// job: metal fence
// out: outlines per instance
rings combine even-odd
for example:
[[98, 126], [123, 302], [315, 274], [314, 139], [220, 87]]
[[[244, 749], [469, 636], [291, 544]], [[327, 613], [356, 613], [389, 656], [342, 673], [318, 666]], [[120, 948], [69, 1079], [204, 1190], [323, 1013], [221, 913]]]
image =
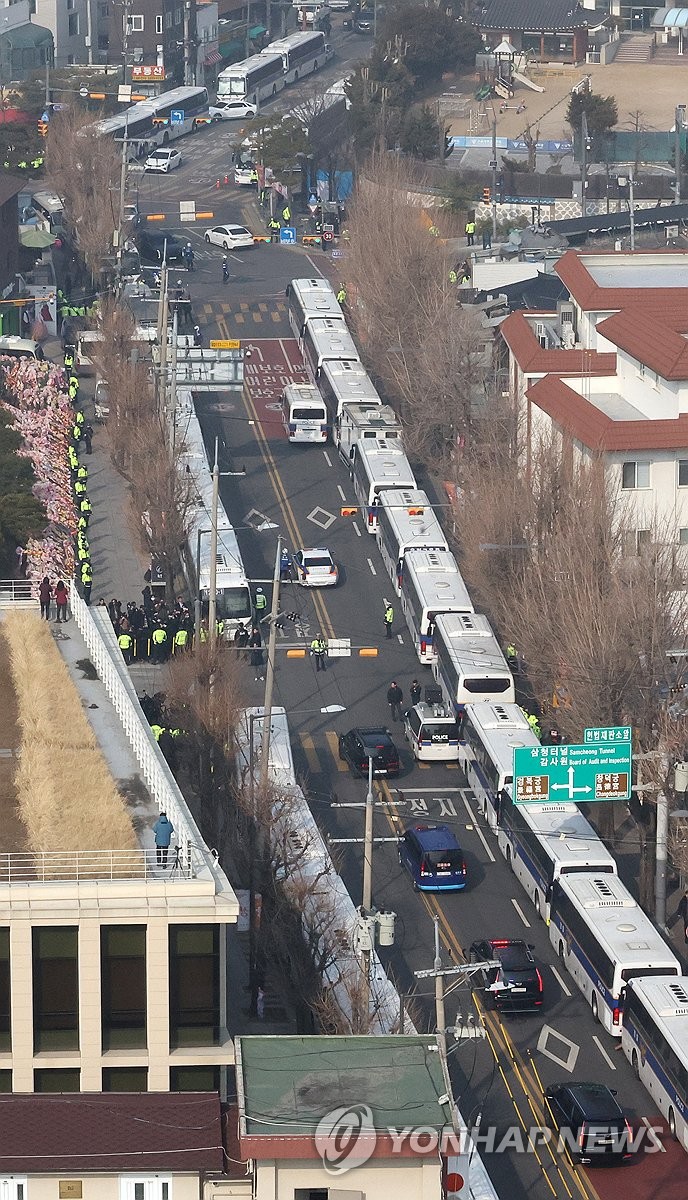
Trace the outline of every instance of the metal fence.
[[165, 864], [158, 860], [158, 853], [155, 849], [127, 851], [98, 850], [94, 851], [17, 852], [0, 854], [0, 884], [41, 883], [96, 880], [100, 881], [165, 879], [174, 878], [175, 874], [184, 875], [185, 867], [182, 854], [172, 847]]
[[37, 594], [37, 586], [28, 578], [0, 580], [0, 608], [25, 608], [39, 611], [39, 602]]

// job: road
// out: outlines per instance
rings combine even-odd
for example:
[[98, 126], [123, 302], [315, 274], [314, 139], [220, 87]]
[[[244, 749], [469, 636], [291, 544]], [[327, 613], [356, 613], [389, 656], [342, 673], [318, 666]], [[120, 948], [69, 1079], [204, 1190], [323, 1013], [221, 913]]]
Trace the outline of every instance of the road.
[[[289, 333], [282, 293], [290, 277], [318, 271], [324, 257], [269, 245], [248, 251], [232, 266], [233, 276], [226, 288], [220, 283], [220, 251], [199, 249], [197, 269], [188, 279], [195, 310], [207, 336], [240, 337], [249, 355], [245, 400], [199, 397], [199, 413], [206, 439], [219, 435], [224, 449], [221, 469], [244, 470], [243, 477], [222, 481], [223, 502], [236, 527], [247, 571], [254, 580], [272, 577], [278, 533], [290, 548], [326, 543], [341, 566], [341, 584], [327, 593], [309, 593], [292, 584], [284, 588], [281, 609], [297, 618], [285, 621], [284, 640], [308, 643], [317, 629], [332, 637], [351, 637], [353, 655], [329, 663], [326, 673], [317, 674], [310, 659], [288, 659], [279, 647], [274, 701], [288, 710], [298, 768], [318, 822], [332, 839], [362, 837], [363, 809], [336, 807], [364, 800], [365, 784], [352, 779], [337, 756], [337, 734], [356, 724], [389, 723], [385, 694], [391, 680], [398, 680], [406, 696], [413, 676], [427, 683], [396, 605], [393, 639], [384, 639], [383, 609], [393, 592], [375, 543], [358, 517], [342, 519], [339, 508], [354, 501], [348, 473], [333, 447], [290, 446], [276, 405], [286, 380], [303, 377], [297, 348]], [[453, 826], [466, 852], [470, 883], [465, 893], [440, 899], [415, 895], [389, 841], [376, 846], [373, 879], [374, 903], [397, 912], [397, 945], [382, 954], [402, 993], [415, 992], [411, 1010], [421, 1027], [432, 1028], [434, 1012], [429, 986], [415, 988], [413, 972], [432, 966], [433, 913], [439, 914], [445, 964], [462, 961], [462, 949], [480, 936], [522, 936], [532, 943], [546, 983], [543, 1014], [505, 1018], [486, 1012], [487, 1039], [463, 1043], [450, 1056], [455, 1091], [466, 1119], [497, 1128], [499, 1139], [510, 1129], [542, 1124], [541, 1086], [566, 1078], [594, 1079], [615, 1088], [634, 1125], [658, 1122], [654, 1106], [557, 961], [542, 925], [503, 859], [458, 769], [414, 767], [405, 751], [401, 780], [379, 787], [375, 834], [386, 838], [417, 817], [441, 818]], [[666, 1137], [658, 1151], [623, 1169], [577, 1170], [542, 1147], [535, 1153], [486, 1153], [487, 1168], [504, 1200], [596, 1200], [637, 1200], [661, 1193], [663, 1200], [685, 1200], [685, 1156]], [[157, 204], [204, 186], [209, 190], [215, 166], [203, 176], [205, 159], [201, 135], [184, 143], [185, 166], [174, 176], [150, 181]], [[339, 847], [341, 870], [353, 897], [362, 894], [361, 846]], [[483, 998], [462, 985], [447, 996], [448, 1019], [483, 1008]], [[219, 193], [215, 219], [241, 220], [245, 198], [229, 187]], [[250, 677], [245, 684], [250, 703], [261, 703], [260, 686]], [[336, 703], [346, 710], [335, 718], [320, 711]], [[359, 657], [360, 647], [377, 647], [377, 657]], [[401, 725], [389, 725], [401, 743]]]

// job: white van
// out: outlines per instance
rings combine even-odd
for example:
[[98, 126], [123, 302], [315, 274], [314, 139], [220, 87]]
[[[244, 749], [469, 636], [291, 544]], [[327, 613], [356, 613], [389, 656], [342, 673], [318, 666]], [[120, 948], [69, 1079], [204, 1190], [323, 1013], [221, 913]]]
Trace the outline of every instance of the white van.
[[430, 704], [426, 702], [419, 702], [405, 713], [404, 735], [412, 750], [416, 761], [457, 761], [459, 756], [459, 730], [455, 715], [443, 704]]
[[315, 443], [324, 444], [327, 440], [328, 431], [326, 406], [319, 392], [314, 386], [305, 384], [290, 384], [285, 387], [282, 397], [283, 420], [289, 441], [293, 443]]
[[44, 357], [43, 351], [40, 345], [31, 339], [27, 339], [17, 336], [8, 336], [0, 337], [0, 356], [16, 358], [21, 359], [26, 358], [43, 361]]

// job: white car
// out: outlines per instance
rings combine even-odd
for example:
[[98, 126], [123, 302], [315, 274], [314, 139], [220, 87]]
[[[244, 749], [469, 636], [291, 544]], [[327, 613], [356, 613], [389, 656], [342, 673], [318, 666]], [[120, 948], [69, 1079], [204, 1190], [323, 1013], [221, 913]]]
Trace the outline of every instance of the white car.
[[254, 247], [254, 237], [247, 228], [236, 225], [220, 225], [209, 229], [205, 233], [205, 243], [221, 246], [224, 250], [231, 250]]
[[166, 147], [159, 147], [152, 152], [145, 160], [144, 171], [160, 172], [167, 173], [172, 170], [181, 167], [182, 161], [182, 156], [180, 151], [174, 148]]
[[338, 569], [328, 548], [308, 548], [297, 551], [293, 556], [293, 564], [296, 575], [296, 582], [305, 587], [317, 587], [336, 586], [338, 579]]
[[248, 186], [256, 183], [254, 176], [255, 171], [255, 167], [250, 165], [240, 165], [235, 166], [234, 175], [234, 181], [237, 186]]
[[256, 107], [245, 100], [219, 100], [209, 106], [209, 115], [214, 120], [225, 120], [250, 119], [256, 116]]

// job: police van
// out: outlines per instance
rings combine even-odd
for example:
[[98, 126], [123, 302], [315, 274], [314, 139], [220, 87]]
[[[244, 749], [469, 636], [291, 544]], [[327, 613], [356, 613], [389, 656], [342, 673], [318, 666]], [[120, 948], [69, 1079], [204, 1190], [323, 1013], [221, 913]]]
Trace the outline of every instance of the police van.
[[444, 704], [436, 703], [431, 704], [423, 701], [410, 708], [405, 714], [404, 735], [411, 748], [416, 761], [457, 761], [459, 756], [459, 733], [457, 720]]

